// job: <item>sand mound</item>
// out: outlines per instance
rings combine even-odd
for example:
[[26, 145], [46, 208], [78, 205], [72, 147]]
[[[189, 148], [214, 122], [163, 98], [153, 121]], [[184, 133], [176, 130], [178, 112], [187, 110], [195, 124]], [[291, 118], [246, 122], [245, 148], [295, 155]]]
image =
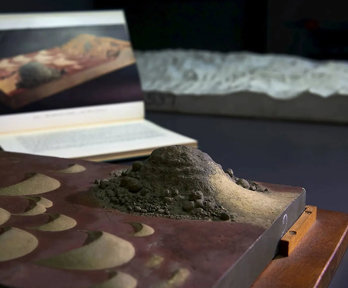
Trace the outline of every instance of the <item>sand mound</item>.
[[281, 211], [288, 201], [278, 200], [274, 193], [255, 183], [247, 180], [235, 177], [231, 169], [226, 172], [205, 153], [199, 150], [185, 146], [172, 146], [155, 150], [147, 160], [134, 162], [129, 170], [113, 172], [110, 178], [102, 180], [96, 180], [96, 184], [92, 191], [104, 207], [111, 207], [126, 212], [165, 217], [213, 220], [228, 220], [252, 223], [262, 226], [268, 226]]

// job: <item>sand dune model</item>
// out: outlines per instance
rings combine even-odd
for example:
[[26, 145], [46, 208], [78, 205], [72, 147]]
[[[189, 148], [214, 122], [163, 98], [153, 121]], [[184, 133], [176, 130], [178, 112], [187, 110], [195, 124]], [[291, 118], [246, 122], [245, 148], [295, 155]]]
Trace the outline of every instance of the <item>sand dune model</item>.
[[135, 59], [129, 42], [109, 37], [99, 37], [88, 34], [80, 34], [61, 46], [8, 58], [0, 59], [0, 101], [12, 108], [16, 109], [69, 88], [73, 87], [87, 81], [134, 63]]
[[181, 288], [193, 288], [250, 287], [255, 280], [276, 254], [278, 241], [305, 209], [305, 193], [304, 188], [262, 183], [248, 180], [235, 176], [231, 169], [225, 171], [206, 154], [196, 149], [183, 146], [173, 146], [155, 150], [147, 160], [133, 163], [131, 167], [83, 161], [4, 152], [0, 154], [0, 286], [35, 288], [54, 287], [64, 288], [75, 287]]

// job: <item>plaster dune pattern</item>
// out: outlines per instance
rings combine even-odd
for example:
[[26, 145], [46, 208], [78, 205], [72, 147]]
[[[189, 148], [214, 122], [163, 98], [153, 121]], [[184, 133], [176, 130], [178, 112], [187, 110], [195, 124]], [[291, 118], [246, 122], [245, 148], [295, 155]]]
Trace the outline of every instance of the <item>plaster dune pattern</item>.
[[124, 264], [130, 261], [135, 256], [135, 249], [131, 243], [123, 239], [109, 233], [100, 231], [94, 231], [92, 232], [88, 232], [88, 238], [83, 246], [60, 254], [49, 258], [38, 260], [37, 264], [55, 268], [63, 269], [84, 270], [98, 270], [116, 267]]
[[55, 179], [45, 175], [39, 173], [35, 173], [30, 177], [23, 181], [13, 185], [1, 188], [0, 189], [0, 196], [18, 196], [33, 195], [40, 194], [52, 191], [58, 189], [61, 185], [59, 181]]
[[157, 287], [158, 288], [173, 288], [182, 286], [190, 275], [190, 271], [188, 269], [184, 268], [180, 268], [176, 271], [175, 271], [171, 278], [168, 280], [159, 284]]
[[108, 280], [102, 283], [91, 286], [90, 288], [135, 288], [137, 285], [137, 281], [135, 278], [128, 274], [123, 272], [118, 272]]
[[26, 255], [32, 252], [38, 246], [38, 242], [37, 238], [33, 235], [21, 229], [13, 227], [4, 228], [0, 229], [0, 262], [15, 259]]
[[160, 267], [160, 266], [164, 260], [165, 259], [161, 256], [156, 254], [154, 255], [146, 262], [145, 266], [149, 268], [156, 268]]
[[79, 164], [73, 164], [64, 169], [58, 171], [58, 172], [65, 173], [80, 173], [85, 171], [86, 169], [85, 167]]
[[168, 50], [156, 51], [136, 52], [137, 64], [141, 79], [142, 87], [145, 92], [152, 91], [171, 93], [182, 96], [187, 95], [203, 96], [210, 95], [220, 96], [241, 91], [247, 91], [267, 94], [271, 97], [280, 100], [295, 98], [303, 92], [309, 91], [323, 98], [327, 98], [335, 94], [348, 95], [348, 66], [346, 62], [340, 61], [315, 61], [287, 55], [278, 55], [272, 54], [264, 55], [246, 52], [221, 53], [196, 50]]
[[40, 202], [40, 198], [34, 199], [30, 199], [29, 197], [29, 204], [25, 212], [13, 214], [13, 215], [22, 216], [33, 216], [43, 214], [46, 212], [46, 207], [43, 205], [38, 202]]
[[45, 208], [49, 208], [53, 206], [53, 202], [50, 200], [46, 198], [42, 197], [29, 197], [33, 199], [38, 198], [38, 202], [37, 203], [45, 207]]
[[0, 225], [5, 224], [3, 223], [7, 222], [11, 215], [8, 211], [2, 208], [0, 208]]
[[77, 224], [76, 220], [68, 216], [61, 214], [51, 214], [49, 215], [50, 219], [47, 223], [34, 228], [34, 229], [42, 231], [55, 232], [63, 231], [68, 230], [76, 226]]
[[134, 232], [133, 236], [138, 237], [144, 237], [152, 235], [155, 231], [153, 228], [148, 225], [141, 223], [137, 222], [133, 222], [129, 224], [131, 224], [133, 228], [135, 233]]
[[30, 200], [32, 200], [45, 207], [45, 208], [49, 208], [53, 206], [53, 202], [50, 200], [46, 198], [38, 196], [27, 196], [26, 198]]

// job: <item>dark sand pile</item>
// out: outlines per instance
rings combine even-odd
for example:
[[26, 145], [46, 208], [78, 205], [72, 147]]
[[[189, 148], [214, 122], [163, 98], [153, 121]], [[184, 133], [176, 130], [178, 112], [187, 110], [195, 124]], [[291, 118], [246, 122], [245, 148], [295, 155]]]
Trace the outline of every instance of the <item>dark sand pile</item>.
[[62, 72], [54, 68], [49, 67], [37, 62], [30, 62], [20, 67], [19, 72], [20, 78], [20, 82], [17, 84], [19, 88], [32, 88], [42, 84], [59, 78], [62, 76]]
[[234, 220], [233, 210], [226, 208], [223, 202], [218, 199], [219, 190], [211, 180], [212, 175], [223, 175], [232, 184], [239, 184], [241, 189], [259, 194], [268, 190], [255, 183], [234, 176], [232, 170], [228, 169], [226, 173], [222, 170], [221, 166], [217, 164], [206, 154], [197, 149], [184, 146], [172, 146], [155, 150], [147, 160], [134, 162], [131, 168], [127, 170], [114, 172], [109, 179], [97, 180], [93, 192], [103, 206], [115, 208], [124, 212], [183, 219], [181, 218], [215, 220]]

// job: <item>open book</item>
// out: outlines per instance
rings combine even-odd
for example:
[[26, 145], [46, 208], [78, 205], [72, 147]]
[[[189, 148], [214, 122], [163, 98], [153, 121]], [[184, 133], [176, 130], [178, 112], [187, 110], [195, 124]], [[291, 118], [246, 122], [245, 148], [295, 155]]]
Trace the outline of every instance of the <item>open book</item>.
[[68, 158], [81, 158], [93, 160], [108, 160], [148, 155], [155, 148], [176, 144], [197, 145], [195, 140], [178, 134], [153, 124], [145, 119], [143, 94], [123, 12], [118, 11], [94, 12], [44, 13], [26, 14], [4, 14], [0, 16], [0, 145], [4, 150], [9, 151]]

